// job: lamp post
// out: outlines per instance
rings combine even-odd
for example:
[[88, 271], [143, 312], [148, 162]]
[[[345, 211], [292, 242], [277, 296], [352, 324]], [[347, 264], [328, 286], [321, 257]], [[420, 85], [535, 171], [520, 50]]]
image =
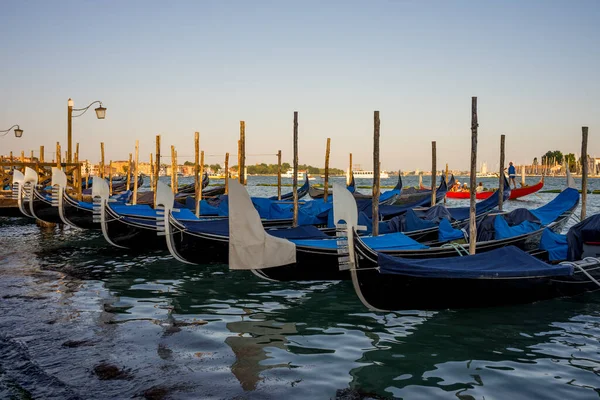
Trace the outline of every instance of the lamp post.
[[[80, 117], [93, 105], [97, 103], [100, 105], [95, 109], [96, 115], [98, 119], [105, 119], [106, 108], [102, 106], [102, 101], [95, 101], [89, 104], [87, 107], [79, 109], [74, 109], [74, 104], [73, 100], [69, 97], [68, 104], [68, 139], [67, 158], [67, 162], [71, 164], [72, 158], [72, 118]], [[73, 112], [78, 113], [77, 115], [73, 115]]]
[[14, 128], [15, 128], [14, 131], [15, 137], [19, 138], [22, 137], [23, 131], [24, 130], [20, 129], [19, 125], [13, 125], [13, 126], [6, 130], [4, 130], [0, 131], [0, 136], [5, 136]]

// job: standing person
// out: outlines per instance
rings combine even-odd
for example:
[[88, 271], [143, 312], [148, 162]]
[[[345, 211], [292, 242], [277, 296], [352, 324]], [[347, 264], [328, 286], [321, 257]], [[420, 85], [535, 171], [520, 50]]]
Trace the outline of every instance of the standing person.
[[516, 170], [514, 166], [512, 161], [510, 162], [509, 163], [508, 173], [509, 175], [509, 187], [512, 182], [515, 190], [516, 188], [516, 180], [515, 182], [516, 174]]

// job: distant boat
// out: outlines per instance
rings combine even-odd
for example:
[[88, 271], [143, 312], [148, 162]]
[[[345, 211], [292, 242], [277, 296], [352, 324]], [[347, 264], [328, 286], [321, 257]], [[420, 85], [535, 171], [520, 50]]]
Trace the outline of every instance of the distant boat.
[[[359, 170], [353, 170], [353, 172], [355, 179], [373, 179], [374, 175], [373, 171]], [[380, 171], [380, 179], [384, 179], [389, 178], [388, 172], [384, 171]]]
[[[300, 180], [304, 179], [304, 175], [306, 172], [306, 176], [307, 174], [309, 180], [314, 180], [317, 178], [312, 177], [305, 171], [298, 171], [297, 174], [297, 179]], [[286, 173], [282, 174], [282, 177], [285, 178], [293, 178], [293, 169], [289, 169]]]

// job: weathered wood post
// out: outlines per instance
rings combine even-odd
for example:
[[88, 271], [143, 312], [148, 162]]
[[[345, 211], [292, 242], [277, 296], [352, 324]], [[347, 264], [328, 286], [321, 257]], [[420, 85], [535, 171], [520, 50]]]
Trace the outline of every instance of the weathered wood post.
[[112, 197], [113, 194], [113, 185], [112, 172], [113, 168], [112, 164], [112, 160], [110, 160], [109, 163], [109, 170], [108, 174], [109, 184], [109, 192]]
[[34, 152], [32, 149], [30, 152], [30, 162], [33, 163], [34, 161], [33, 162], [34, 158]]
[[587, 192], [588, 165], [588, 155], [587, 151], [588, 135], [588, 127], [582, 127], [582, 147], [581, 156], [582, 164], [582, 177], [581, 214], [581, 220], [586, 218]]
[[[448, 177], [449, 174], [448, 163], [446, 163], [445, 173], [445, 177], [444, 177], [447, 189], [448, 192], [451, 189], [447, 187], [447, 185], [449, 180]], [[447, 199], [445, 195], [444, 198], [444, 205], [446, 205]]]
[[172, 144], [171, 147], [171, 185], [172, 191], [175, 195], [177, 192], [177, 190], [175, 178], [176, 174], [175, 167], [175, 148]]
[[151, 190], [154, 190], [154, 162], [153, 155], [151, 152], [149, 157], [150, 163], [149, 162], [150, 168], [150, 182]]
[[293, 182], [292, 186], [293, 198], [293, 226], [298, 226], [298, 196], [297, 189], [298, 183], [297, 179], [298, 167], [298, 111], [294, 111], [293, 132]]
[[476, 248], [476, 238], [477, 234], [476, 227], [476, 173], [477, 151], [477, 134], [478, 128], [477, 105], [477, 97], [472, 97], [471, 124], [471, 155], [470, 178], [470, 212], [469, 235], [469, 252], [471, 255], [475, 254]]
[[160, 135], [156, 135], [156, 146], [155, 157], [156, 157], [154, 173], [155, 178], [154, 179], [154, 185], [153, 189], [154, 193], [154, 204], [156, 207], [156, 198], [157, 186], [160, 174], [160, 166], [161, 160], [160, 149], [161, 145], [160, 143], [161, 139]]
[[178, 153], [176, 149], [175, 152], [174, 163], [175, 171], [175, 175], [174, 173], [175, 181], [175, 186], [178, 192], [179, 185], [178, 180], [179, 178], [178, 173], [179, 173], [178, 166]]
[[500, 156], [499, 179], [499, 193], [498, 206], [499, 212], [503, 210], [504, 183], [505, 177], [504, 173], [505, 155], [505, 134], [502, 133], [500, 143]]
[[[202, 200], [202, 190], [200, 189], [198, 192], [198, 196], [196, 199], [196, 206], [197, 214], [195, 215], [199, 216], [200, 214], [200, 203]], [[200, 175], [203, 176], [204, 174], [204, 151], [201, 151], [200, 156]], [[201, 183], [200, 186], [201, 187]]]
[[227, 152], [225, 156], [225, 194], [229, 193], [228, 192], [228, 188], [229, 172], [229, 153]]
[[241, 169], [240, 171], [241, 159], [241, 140], [238, 139], [238, 165], [237, 163], [238, 171], [238, 180], [241, 184], [242, 181], [241, 180], [242, 178], [240, 177]]
[[353, 169], [352, 162], [352, 153], [349, 153], [349, 168], [347, 178], [347, 186], [349, 186], [352, 180]]
[[379, 111], [374, 111], [374, 137], [373, 160], [373, 171], [374, 177], [373, 177], [372, 200], [372, 236], [378, 236], [378, 224], [379, 220], [378, 209], [379, 197], [380, 175], [379, 149], [380, 133], [380, 118]]
[[137, 204], [138, 184], [138, 176], [139, 170], [138, 172], [139, 162], [139, 140], [136, 140], [135, 151], [134, 168], [133, 177], [134, 181], [133, 196], [133, 204], [135, 205]]
[[277, 192], [278, 200], [281, 200], [281, 184], [282, 184], [281, 180], [282, 156], [281, 150], [279, 150], [277, 155], [278, 159], [277, 180]]
[[100, 175], [104, 180], [105, 174], [105, 158], [104, 147], [104, 143], [102, 142], [100, 143], [101, 147], [101, 167]]
[[44, 163], [45, 162], [44, 147], [42, 144], [40, 147], [40, 152], [39, 161], [40, 163]]
[[74, 173], [76, 177], [76, 179], [74, 176], [74, 180], [76, 183], [76, 187], [75, 187], [78, 200], [82, 201], [83, 197], [82, 190], [83, 190], [82, 183], [82, 177], [81, 166], [79, 163], [79, 147], [77, 142], [77, 150], [75, 154], [75, 158], [74, 161], [77, 165], [75, 170]]
[[57, 168], [61, 169], [61, 147], [59, 142], [57, 142], [56, 147], [56, 158]]
[[10, 170], [13, 171], [14, 171], [15, 168], [13, 164], [14, 164], [13, 152], [11, 150], [10, 152], [10, 157], [9, 155], [11, 165]]
[[240, 121], [240, 163], [239, 165], [240, 169], [239, 174], [240, 172], [240, 182], [244, 185], [246, 184], [245, 175], [245, 121]]
[[195, 213], [198, 218], [200, 214], [200, 195], [201, 197], [203, 175], [200, 175], [200, 168], [199, 161], [200, 151], [199, 140], [200, 142], [199, 132], [195, 132], [195, 150], [194, 173], [194, 177], [195, 199]]
[[126, 182], [127, 187], [126, 190], [128, 190], [130, 189], [132, 169], [131, 167], [132, 165], [132, 153], [129, 153], [129, 157], [128, 162]]
[[325, 167], [324, 188], [324, 202], [327, 202], [328, 198], [329, 180], [328, 182], [329, 174], [329, 169], [330, 147], [330, 143], [331, 139], [327, 138], [326, 146]]
[[436, 203], [436, 188], [437, 166], [436, 145], [436, 141], [432, 141], [432, 159], [431, 182], [431, 206], [434, 206]]

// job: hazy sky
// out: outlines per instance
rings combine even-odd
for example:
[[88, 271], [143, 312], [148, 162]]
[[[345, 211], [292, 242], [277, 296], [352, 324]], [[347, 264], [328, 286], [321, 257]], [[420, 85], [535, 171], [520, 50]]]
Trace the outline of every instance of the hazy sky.
[[0, 68], [0, 130], [19, 123], [25, 132], [20, 141], [11, 134], [0, 139], [0, 153], [36, 149], [45, 144], [48, 159], [58, 140], [66, 150], [67, 100], [71, 96], [78, 108], [100, 99], [108, 109], [106, 121], [96, 120], [93, 110], [74, 120], [74, 142], [80, 142], [82, 158], [100, 159], [100, 141], [105, 141], [107, 159], [125, 159], [139, 138], [141, 161], [148, 161], [156, 133], [162, 135], [163, 155], [173, 143], [182, 162], [193, 157], [194, 130], [200, 132], [207, 163], [221, 162], [228, 150], [235, 165], [240, 120], [246, 120], [247, 164], [276, 162], [276, 156], [256, 156], [282, 150], [284, 161], [292, 161], [292, 111], [300, 111], [300, 163], [323, 165], [326, 137], [332, 137], [331, 166], [346, 168], [349, 151], [363, 168], [372, 169], [373, 110], [381, 112], [381, 159], [384, 170], [430, 169], [431, 140], [437, 140], [438, 166], [448, 162], [451, 168], [467, 168], [470, 158], [470, 96], [479, 96], [479, 162], [486, 161], [490, 169], [498, 163], [500, 133], [507, 134], [507, 158], [517, 163], [528, 162], [550, 149], [580, 153], [582, 124], [590, 127], [589, 153], [600, 156], [600, 0], [557, 1], [193, 1], [4, 1], [0, 2], [0, 42], [3, 58]]

